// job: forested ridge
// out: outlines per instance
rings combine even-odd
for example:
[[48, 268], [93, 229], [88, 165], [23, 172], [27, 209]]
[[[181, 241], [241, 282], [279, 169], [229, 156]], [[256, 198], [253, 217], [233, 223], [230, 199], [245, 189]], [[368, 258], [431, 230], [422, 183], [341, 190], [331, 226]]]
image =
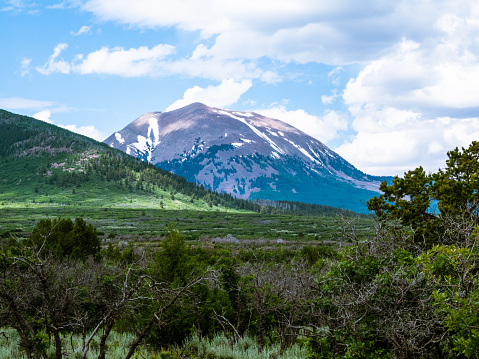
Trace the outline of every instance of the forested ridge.
[[469, 148], [450, 151], [445, 168], [429, 175], [419, 168], [382, 185], [383, 194], [369, 201], [368, 205], [377, 215], [377, 225], [375, 235], [358, 235], [353, 221], [343, 218], [342, 249], [323, 245], [296, 248], [254, 248], [238, 251], [186, 241], [183, 235], [172, 226], [165, 228], [165, 238], [159, 247], [101, 245], [93, 227], [81, 219], [46, 219], [39, 222], [28, 239], [22, 240], [12, 237], [3, 240], [0, 255], [0, 317], [9, 336], [18, 338], [19, 349], [30, 358], [92, 357], [105, 358], [116, 349], [109, 338], [121, 333], [129, 337], [122, 345], [123, 352], [115, 357], [129, 358], [135, 355], [154, 358], [239, 358], [243, 357], [376, 358], [477, 358], [479, 354], [479, 307], [478, 195], [479, 143], [474, 142]]
[[33, 162], [37, 157], [37, 174], [39, 183], [44, 183], [64, 188], [79, 188], [88, 181], [112, 183], [132, 191], [154, 192], [155, 186], [169, 192], [173, 197], [176, 192], [180, 192], [188, 196], [193, 200], [200, 198], [212, 206], [220, 204], [229, 207], [258, 211], [260, 206], [247, 201], [238, 200], [226, 194], [220, 194], [188, 182], [183, 178], [162, 170], [88, 138], [48, 124], [25, 117], [2, 111], [0, 115], [0, 161], [4, 164], [16, 161], [20, 158], [27, 157]]

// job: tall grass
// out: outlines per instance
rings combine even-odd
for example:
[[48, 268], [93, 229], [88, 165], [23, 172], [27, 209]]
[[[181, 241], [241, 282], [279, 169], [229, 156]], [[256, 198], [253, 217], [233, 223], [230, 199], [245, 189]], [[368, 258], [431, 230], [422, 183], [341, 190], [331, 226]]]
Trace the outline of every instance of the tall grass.
[[[174, 351], [178, 354], [181, 349], [182, 355], [190, 358], [205, 359], [240, 359], [244, 358], [253, 359], [295, 359], [306, 358], [310, 352], [308, 347], [296, 344], [281, 353], [279, 343], [267, 346], [262, 349], [259, 346], [255, 338], [247, 335], [232, 344], [223, 333], [218, 333], [212, 338], [205, 337], [201, 338], [195, 335], [188, 339], [183, 343], [182, 347]], [[171, 358], [176, 357], [173, 354]]]
[[[19, 338], [15, 330], [10, 328], [4, 328], [0, 330], [0, 359], [15, 359], [26, 358], [26, 353], [19, 348]], [[111, 332], [107, 341], [107, 358], [124, 358], [128, 352], [129, 345], [135, 338], [134, 334]], [[81, 358], [82, 354], [83, 341], [81, 335], [67, 335], [62, 336], [63, 350], [63, 358], [74, 359]], [[88, 353], [87, 358], [97, 358], [99, 353], [99, 336], [92, 340]], [[134, 358], [152, 359], [157, 357], [144, 347], [140, 347]], [[55, 349], [53, 341], [47, 352], [48, 358], [55, 358]]]
[[[199, 338], [196, 334], [186, 340], [183, 345], [159, 352], [155, 352], [143, 346], [135, 353], [134, 358], [149, 359], [174, 359], [178, 358], [211, 359], [296, 359], [307, 358], [310, 353], [308, 347], [295, 344], [281, 354], [279, 342], [261, 349], [254, 337], [247, 336], [233, 344], [221, 332], [211, 338], [205, 337]], [[0, 359], [15, 359], [26, 358], [25, 353], [19, 348], [19, 339], [16, 331], [10, 328], [0, 329]], [[134, 334], [111, 332], [107, 342], [108, 349], [106, 358], [124, 358], [127, 354], [129, 345], [134, 338]], [[81, 358], [83, 341], [80, 335], [67, 335], [62, 338], [64, 351], [63, 358], [75, 359]], [[97, 358], [99, 353], [99, 338], [95, 338], [91, 343], [87, 358]], [[47, 353], [50, 359], [55, 357], [53, 342]]]

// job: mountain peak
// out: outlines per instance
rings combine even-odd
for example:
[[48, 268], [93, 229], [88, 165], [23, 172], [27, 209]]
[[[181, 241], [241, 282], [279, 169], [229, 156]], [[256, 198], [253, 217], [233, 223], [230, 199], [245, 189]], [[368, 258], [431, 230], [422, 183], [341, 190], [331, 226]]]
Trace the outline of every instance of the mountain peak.
[[211, 111], [213, 108], [204, 104], [200, 102], [195, 102], [182, 107], [168, 112], [170, 112], [187, 113], [193, 111], [204, 110]]
[[176, 110], [167, 112], [152, 112], [144, 114], [123, 129], [111, 135], [104, 142], [109, 145], [188, 179], [216, 190], [230, 193], [241, 198], [256, 198], [289, 200], [330, 205], [358, 210], [359, 204], [352, 206], [348, 203], [351, 198], [358, 197], [364, 210], [366, 200], [378, 191], [380, 182], [358, 170], [318, 140], [282, 121], [263, 116], [253, 112], [243, 112], [211, 107], [197, 102]]

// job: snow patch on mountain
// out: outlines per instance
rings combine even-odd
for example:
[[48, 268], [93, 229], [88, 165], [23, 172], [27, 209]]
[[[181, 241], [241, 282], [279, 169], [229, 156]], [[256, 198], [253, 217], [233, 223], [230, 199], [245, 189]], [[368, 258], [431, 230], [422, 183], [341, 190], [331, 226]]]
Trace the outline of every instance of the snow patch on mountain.
[[233, 112], [234, 115], [245, 117], [254, 117], [254, 114], [250, 112]]
[[160, 139], [159, 141], [160, 135], [159, 130], [158, 119], [154, 117], [151, 117], [149, 120], [149, 126], [147, 136], [149, 138], [151, 138], [152, 133], [154, 137], [153, 138], [152, 147], [155, 147], [158, 143], [159, 145]]
[[311, 160], [313, 162], [314, 162], [318, 163], [317, 159], [313, 158], [305, 149], [299, 146], [298, 145], [298, 150]]
[[218, 113], [229, 116], [232, 118], [237, 120], [243, 123], [249, 127], [255, 134], [267, 141], [274, 150], [282, 154], [286, 153], [273, 141], [265, 134], [259, 130], [253, 125], [249, 123], [249, 122], [242, 118], [225, 111], [221, 111], [217, 110]]
[[305, 149], [293, 142], [293, 141], [286, 138], [285, 139], [302, 153], [313, 162], [318, 163], [319, 163], [319, 161], [311, 156]]
[[152, 157], [151, 150], [151, 146], [148, 138], [138, 134], [137, 138], [137, 142], [132, 144], [131, 147], [135, 148], [136, 149], [145, 156], [146, 160], [151, 163]]
[[[121, 144], [124, 144], [125, 143], [125, 139], [123, 138], [122, 137], [120, 133], [118, 132], [116, 132], [115, 135], [116, 140]], [[113, 143], [112, 144], [113, 146]]]
[[[313, 155], [315, 158], [317, 163], [322, 164], [320, 165], [324, 166], [323, 162], [321, 160], [321, 156], [312, 149], [310, 145], [308, 145], [308, 147], [310, 151]], [[322, 150], [321, 153], [323, 153]]]

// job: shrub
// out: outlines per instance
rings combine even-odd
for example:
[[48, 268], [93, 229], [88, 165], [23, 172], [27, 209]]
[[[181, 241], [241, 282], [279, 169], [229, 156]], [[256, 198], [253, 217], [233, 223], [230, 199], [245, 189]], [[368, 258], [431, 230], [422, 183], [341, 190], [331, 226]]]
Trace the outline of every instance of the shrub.
[[74, 222], [70, 219], [59, 218], [61, 219], [46, 219], [40, 220], [33, 230], [31, 236], [27, 242], [27, 244], [34, 246], [43, 253], [52, 252], [57, 258], [69, 258], [85, 260], [89, 255], [99, 260], [100, 254], [100, 240], [95, 228], [91, 224], [87, 224], [82, 218], [76, 218]]

